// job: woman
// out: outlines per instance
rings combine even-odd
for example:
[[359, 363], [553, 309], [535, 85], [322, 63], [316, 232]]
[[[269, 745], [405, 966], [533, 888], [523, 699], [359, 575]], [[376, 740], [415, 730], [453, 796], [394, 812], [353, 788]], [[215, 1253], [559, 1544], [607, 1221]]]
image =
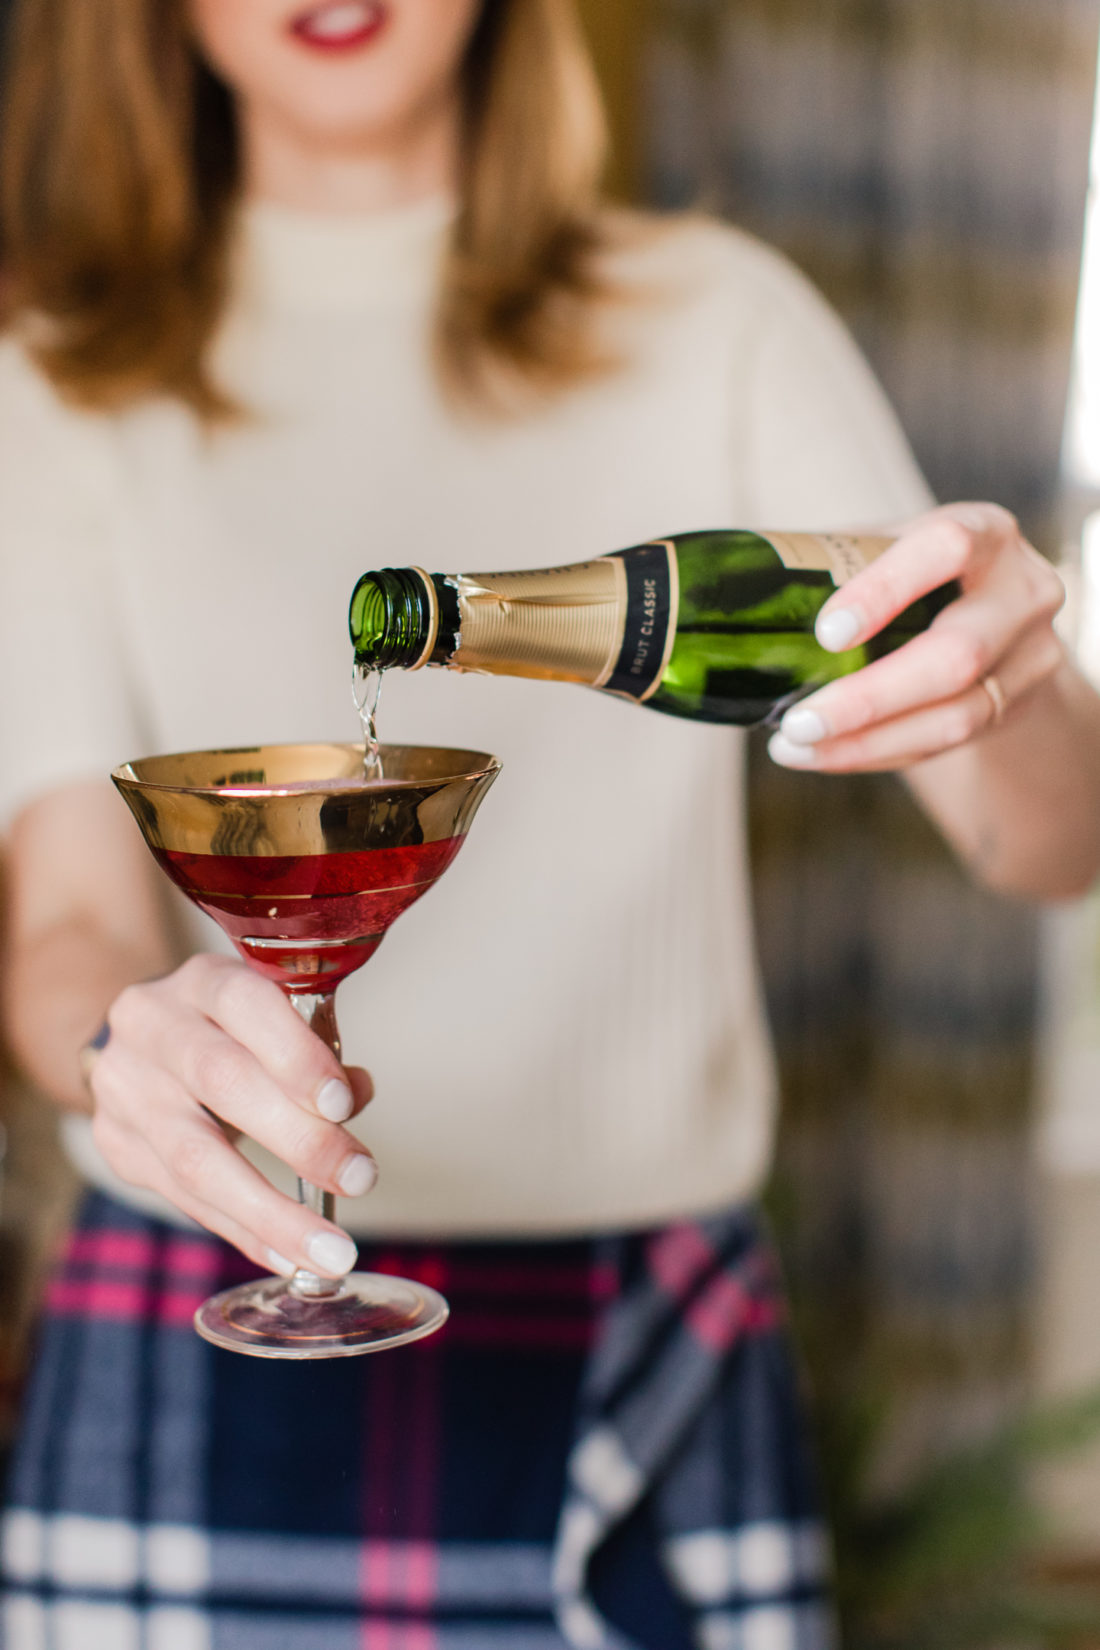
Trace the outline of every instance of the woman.
[[[379, 1101], [364, 1070], [340, 1067], [282, 1000], [173, 906], [104, 773], [137, 753], [347, 734], [344, 605], [365, 565], [538, 566], [720, 521], [815, 527], [916, 519], [893, 550], [831, 601], [820, 624], [826, 646], [852, 645], [925, 590], [957, 576], [965, 592], [924, 638], [790, 712], [771, 747], [777, 760], [821, 771], [901, 767], [949, 837], [991, 884], [1042, 897], [1083, 889], [1100, 861], [1100, 708], [1054, 638], [1059, 583], [995, 506], [934, 510], [880, 394], [834, 318], [792, 270], [750, 239], [702, 222], [660, 226], [609, 215], [599, 205], [600, 127], [590, 72], [564, 0], [21, 0], [4, 108], [9, 326], [0, 354], [4, 750], [0, 768], [10, 898], [3, 1012], [11, 1048], [30, 1076], [66, 1112], [65, 1141], [94, 1187], [51, 1295], [4, 1522], [9, 1650], [40, 1643], [289, 1646], [392, 1644], [810, 1645], [828, 1638], [826, 1566], [770, 1260], [751, 1211], [770, 1153], [774, 1080], [753, 975], [743, 863], [739, 737], [536, 684], [416, 676], [387, 685], [384, 736], [494, 750], [507, 768], [454, 873], [393, 931], [379, 960], [342, 989], [345, 1043], [370, 1052]], [[386, 1357], [296, 1368], [215, 1353], [188, 1330], [189, 1305], [249, 1263], [342, 1274], [356, 1254], [366, 1263], [439, 1281], [455, 1309], [444, 1337]], [[344, 1197], [338, 1228], [294, 1203], [282, 1165]], [[86, 1085], [80, 1049], [105, 1024]]]

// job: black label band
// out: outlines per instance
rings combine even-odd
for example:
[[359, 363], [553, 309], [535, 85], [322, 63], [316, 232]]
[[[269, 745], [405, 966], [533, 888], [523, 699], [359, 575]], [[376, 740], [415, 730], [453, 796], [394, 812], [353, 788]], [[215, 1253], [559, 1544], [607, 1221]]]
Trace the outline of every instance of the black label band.
[[665, 667], [671, 628], [675, 622], [671, 569], [673, 551], [668, 543], [652, 543], [618, 552], [613, 559], [622, 560], [626, 572], [627, 596], [622, 647], [616, 664], [608, 680], [602, 684], [604, 690], [642, 701], [655, 691]]

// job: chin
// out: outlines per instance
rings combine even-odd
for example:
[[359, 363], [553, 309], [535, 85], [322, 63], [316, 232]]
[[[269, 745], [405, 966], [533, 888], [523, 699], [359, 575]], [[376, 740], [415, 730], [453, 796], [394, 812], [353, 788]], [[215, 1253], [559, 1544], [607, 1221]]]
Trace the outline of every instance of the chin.
[[265, 101], [277, 106], [287, 124], [312, 142], [330, 142], [340, 147], [370, 145], [414, 127], [424, 114], [445, 100], [439, 89], [411, 75], [404, 84], [395, 55], [381, 47], [369, 60], [293, 61], [285, 65], [277, 92]]
[[315, 152], [320, 145], [338, 152], [404, 143], [424, 121], [431, 122], [456, 96], [464, 48], [480, 10], [480, 0], [233, 0], [190, 0], [201, 46], [209, 62], [249, 112]]
[[407, 132], [416, 124], [415, 115], [402, 106], [379, 106], [364, 98], [343, 107], [329, 99], [307, 107], [299, 103], [292, 109], [284, 109], [287, 126], [296, 132], [300, 141], [316, 154], [328, 150], [333, 157], [380, 154], [399, 149]]

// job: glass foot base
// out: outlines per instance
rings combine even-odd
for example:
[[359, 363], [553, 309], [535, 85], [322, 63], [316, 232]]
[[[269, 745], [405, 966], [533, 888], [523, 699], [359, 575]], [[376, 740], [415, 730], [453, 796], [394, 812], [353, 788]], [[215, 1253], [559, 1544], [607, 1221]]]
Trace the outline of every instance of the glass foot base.
[[202, 1337], [222, 1348], [259, 1357], [303, 1360], [361, 1355], [416, 1341], [440, 1329], [450, 1313], [445, 1299], [428, 1286], [380, 1274], [353, 1273], [344, 1278], [339, 1293], [326, 1297], [306, 1297], [293, 1292], [288, 1280], [273, 1278], [228, 1289], [205, 1302], [194, 1315], [195, 1328]]

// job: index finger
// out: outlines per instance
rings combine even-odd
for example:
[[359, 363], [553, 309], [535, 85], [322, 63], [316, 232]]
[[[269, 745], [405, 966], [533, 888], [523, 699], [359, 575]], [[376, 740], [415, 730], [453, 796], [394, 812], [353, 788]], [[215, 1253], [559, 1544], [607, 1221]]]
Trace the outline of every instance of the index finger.
[[187, 964], [178, 973], [189, 1003], [249, 1051], [265, 1071], [292, 1100], [331, 1122], [345, 1123], [357, 1106], [340, 1060], [315, 1031], [311, 1031], [277, 985], [232, 959], [207, 956]]
[[946, 602], [959, 592], [950, 588], [971, 579], [1018, 531], [1012, 518], [997, 506], [954, 506], [950, 513], [940, 510], [918, 520], [865, 569], [854, 576], [823, 605], [814, 628], [818, 641], [829, 651], [842, 651], [868, 640], [917, 601], [947, 586]]

